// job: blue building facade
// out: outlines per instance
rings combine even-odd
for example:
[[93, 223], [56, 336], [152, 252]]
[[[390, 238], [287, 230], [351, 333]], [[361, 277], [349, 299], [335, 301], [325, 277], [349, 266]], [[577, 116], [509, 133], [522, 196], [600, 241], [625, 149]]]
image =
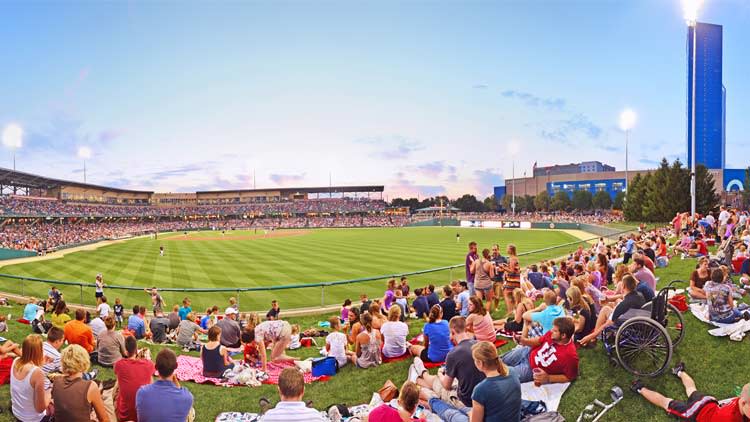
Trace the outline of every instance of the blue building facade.
[[[725, 105], [726, 91], [722, 84], [722, 26], [698, 22], [696, 26], [697, 30], [696, 91], [696, 163], [705, 165], [708, 169], [723, 169], [725, 165]], [[688, 27], [687, 42], [687, 147], [688, 155], [687, 160], [688, 168], [692, 165], [692, 108], [693, 100], [692, 93], [693, 62], [693, 27]]]
[[620, 179], [614, 178], [612, 179], [588, 180], [581, 181], [551, 182], [546, 184], [548, 194], [553, 197], [557, 192], [562, 191], [566, 192], [571, 198], [574, 191], [579, 190], [585, 190], [591, 192], [593, 195], [600, 191], [606, 191], [610, 196], [613, 201], [618, 192], [622, 191], [625, 186], [625, 178]]

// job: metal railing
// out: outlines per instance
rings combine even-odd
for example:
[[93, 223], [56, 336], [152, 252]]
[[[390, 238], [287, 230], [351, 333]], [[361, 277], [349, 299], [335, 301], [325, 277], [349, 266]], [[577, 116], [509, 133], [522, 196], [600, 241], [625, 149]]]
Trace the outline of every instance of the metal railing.
[[[327, 299], [340, 299], [343, 291], [356, 298], [362, 293], [372, 293], [371, 297], [378, 297], [382, 294], [384, 285], [379, 283], [377, 289], [367, 283], [408, 276], [412, 287], [439, 282], [440, 279], [449, 282], [457, 278], [463, 278], [463, 270], [460, 277], [454, 277], [453, 270], [465, 267], [463, 263], [421, 270], [348, 279], [296, 284], [244, 287], [189, 288], [173, 287], [157, 288], [168, 304], [181, 303], [180, 295], [191, 294], [191, 301], [196, 307], [203, 305], [210, 306], [222, 298], [226, 301], [226, 296], [218, 296], [208, 301], [210, 293], [235, 293], [238, 304], [243, 293], [246, 298], [267, 303], [284, 291], [302, 291], [297, 295], [286, 294], [286, 303], [296, 305], [290, 309], [318, 306], [310, 302], [312, 289], [320, 289], [320, 307], [331, 305], [338, 302], [327, 302]], [[10, 293], [18, 293], [22, 296], [45, 297], [43, 284], [51, 286], [78, 286], [80, 306], [94, 304], [93, 293], [88, 296], [93, 299], [87, 302], [84, 297], [84, 290], [95, 289], [94, 283], [39, 278], [19, 275], [0, 273], [0, 290]], [[542, 260], [555, 259], [565, 256], [571, 251], [571, 247], [592, 243], [603, 237], [610, 243], [621, 235], [632, 232], [632, 230], [624, 230], [529, 251], [523, 252], [518, 255], [524, 265]], [[122, 291], [127, 299], [133, 299], [132, 292], [143, 292], [146, 286], [139, 287], [107, 284], [106, 290]], [[326, 298], [326, 287], [344, 287], [330, 298]], [[114, 303], [112, 296], [108, 294], [110, 304]], [[420, 276], [430, 275], [429, 280]], [[17, 281], [17, 286], [11, 283]], [[144, 302], [143, 297], [138, 302]]]

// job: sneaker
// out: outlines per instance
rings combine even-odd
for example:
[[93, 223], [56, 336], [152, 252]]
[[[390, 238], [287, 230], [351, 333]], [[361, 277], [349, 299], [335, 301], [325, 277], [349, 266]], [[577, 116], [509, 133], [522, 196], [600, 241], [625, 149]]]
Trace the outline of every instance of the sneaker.
[[684, 362], [680, 362], [671, 370], [672, 374], [678, 377], [679, 377], [679, 373], [685, 370], [685, 364]]
[[84, 374], [83, 378], [86, 380], [93, 380], [97, 377], [99, 370], [96, 368], [93, 369], [93, 370]]
[[745, 321], [746, 321], [750, 320], [750, 312], [743, 312], [742, 317]]
[[415, 356], [413, 365], [415, 369], [417, 374], [417, 378], [421, 377], [423, 373], [427, 371], [422, 360], [418, 357], [416, 357]]
[[639, 379], [635, 379], [631, 384], [630, 386], [630, 390], [637, 394], [641, 395], [640, 394], [641, 389], [645, 387]]
[[408, 371], [408, 381], [415, 383], [419, 377], [419, 375], [416, 370], [414, 365], [413, 364], [409, 366]]

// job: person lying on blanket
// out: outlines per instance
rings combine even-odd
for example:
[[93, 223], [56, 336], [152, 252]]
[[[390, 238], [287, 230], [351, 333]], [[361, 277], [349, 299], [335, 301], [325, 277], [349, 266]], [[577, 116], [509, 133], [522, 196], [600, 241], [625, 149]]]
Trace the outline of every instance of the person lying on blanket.
[[750, 418], [750, 383], [744, 385], [739, 396], [720, 406], [715, 398], [698, 391], [694, 381], [685, 371], [685, 363], [681, 363], [671, 370], [682, 382], [688, 397], [687, 401], [674, 400], [644, 386], [640, 380], [635, 380], [631, 385], [631, 390], [642, 396], [651, 403], [663, 409], [668, 413], [684, 421], [709, 422], [747, 422]]
[[563, 383], [572, 381], [577, 378], [579, 360], [573, 338], [575, 330], [573, 319], [568, 317], [559, 317], [554, 320], [552, 329], [541, 337], [530, 338], [526, 337], [526, 329], [518, 341], [523, 347], [516, 348], [504, 354], [501, 359], [506, 365], [513, 367], [521, 383], [533, 381], [538, 385], [550, 383]]

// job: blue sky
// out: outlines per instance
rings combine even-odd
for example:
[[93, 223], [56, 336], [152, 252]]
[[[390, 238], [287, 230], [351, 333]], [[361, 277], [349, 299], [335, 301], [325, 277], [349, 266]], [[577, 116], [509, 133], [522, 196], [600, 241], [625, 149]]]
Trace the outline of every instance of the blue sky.
[[[81, 181], [81, 160], [75, 157], [78, 146], [90, 146], [95, 155], [87, 161], [89, 183], [162, 191], [252, 188], [254, 170], [258, 187], [327, 185], [330, 171], [334, 184], [385, 184], [387, 195], [490, 194], [492, 185], [511, 175], [511, 160], [506, 147], [513, 139], [522, 146], [516, 160], [516, 177], [530, 172], [534, 161], [542, 165], [595, 159], [624, 168], [624, 134], [617, 129], [617, 116], [625, 106], [637, 111], [639, 120], [631, 136], [630, 167], [650, 168], [662, 157], [685, 159], [686, 30], [679, 0], [577, 1], [297, 1], [235, 2], [128, 1], [124, 2], [0, 2], [4, 24], [0, 27], [0, 126], [15, 121], [25, 129], [24, 147], [17, 153], [18, 169]], [[727, 88], [727, 166], [747, 167], [750, 97], [750, 58], [746, 46], [750, 35], [750, 0], [707, 0], [699, 20], [724, 25], [724, 84]], [[11, 167], [11, 151], [0, 151], [0, 166]]]

